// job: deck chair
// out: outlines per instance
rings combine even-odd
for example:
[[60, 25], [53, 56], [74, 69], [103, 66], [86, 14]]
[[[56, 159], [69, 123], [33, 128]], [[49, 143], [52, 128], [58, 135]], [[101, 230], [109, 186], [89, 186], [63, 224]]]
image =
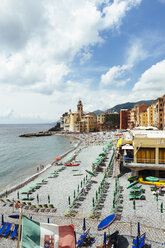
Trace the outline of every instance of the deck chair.
[[136, 247], [140, 248], [144, 247], [145, 243], [146, 233], [142, 234], [139, 238], [139, 242], [138, 243], [139, 243], [137, 247], [137, 240], [138, 239], [133, 239], [133, 244], [132, 248], [138, 248]]
[[6, 228], [5, 232], [0, 235], [4, 236], [8, 236], [10, 231], [12, 230], [10, 230], [12, 225], [11, 223], [8, 223]]
[[2, 228], [0, 230], [0, 235], [3, 233], [7, 225], [6, 221], [5, 223], [4, 221]]
[[89, 233], [90, 229], [90, 227], [85, 233], [81, 235], [77, 243], [77, 247], [80, 247], [85, 246], [85, 247], [94, 243], [95, 241], [96, 240], [92, 237], [90, 237]]
[[10, 235], [9, 237], [12, 238], [16, 238], [17, 236], [17, 232], [19, 225], [17, 224], [15, 224], [15, 227], [13, 231]]

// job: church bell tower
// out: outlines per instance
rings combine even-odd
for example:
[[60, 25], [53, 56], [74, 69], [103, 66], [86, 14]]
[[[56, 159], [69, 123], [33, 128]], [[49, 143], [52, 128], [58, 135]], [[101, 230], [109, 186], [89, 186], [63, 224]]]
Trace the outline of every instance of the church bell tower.
[[81, 100], [79, 100], [77, 105], [78, 119], [80, 121], [83, 114], [83, 106]]

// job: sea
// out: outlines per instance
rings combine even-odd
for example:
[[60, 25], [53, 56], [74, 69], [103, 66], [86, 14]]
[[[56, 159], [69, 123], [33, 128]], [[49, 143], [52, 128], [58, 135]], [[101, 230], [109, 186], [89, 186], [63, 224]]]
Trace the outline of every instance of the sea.
[[33, 125], [25, 124], [16, 125], [12, 125], [0, 125], [0, 192], [9, 189], [14, 186], [25, 180], [29, 177], [37, 172], [37, 167], [40, 167], [40, 165], [47, 165], [54, 161], [54, 158], [63, 154], [75, 146], [75, 142], [72, 137], [56, 136], [57, 135], [40, 137], [30, 138], [22, 138], [18, 136], [22, 134], [44, 131], [49, 130], [53, 125], [42, 124], [38, 124]]

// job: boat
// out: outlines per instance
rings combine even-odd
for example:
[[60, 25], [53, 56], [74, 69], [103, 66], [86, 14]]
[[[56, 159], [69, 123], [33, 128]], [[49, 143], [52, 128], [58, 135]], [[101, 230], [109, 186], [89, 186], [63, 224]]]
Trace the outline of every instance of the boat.
[[79, 163], [69, 162], [64, 164], [66, 166], [79, 166], [80, 164]]

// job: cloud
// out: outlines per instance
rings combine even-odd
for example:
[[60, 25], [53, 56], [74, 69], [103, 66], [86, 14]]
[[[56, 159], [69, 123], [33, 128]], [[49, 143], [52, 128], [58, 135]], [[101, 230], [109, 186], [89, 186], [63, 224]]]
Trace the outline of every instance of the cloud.
[[126, 13], [134, 7], [139, 6], [142, 1], [143, 0], [128, 0], [124, 1], [118, 0], [114, 0], [113, 3], [111, 3], [103, 9], [104, 22], [103, 23], [104, 27], [107, 28], [111, 27], [114, 28], [119, 28], [122, 23], [123, 18], [125, 17]]
[[[91, 47], [104, 41], [100, 33], [107, 28], [118, 28], [122, 24], [122, 20], [128, 11], [140, 4], [142, 0], [114, 0], [113, 4], [105, 0], [97, 0], [93, 1], [87, 0], [68, 0], [67, 2], [55, 0], [49, 0], [46, 2], [43, 0], [38, 0], [34, 1], [30, 0], [23, 3], [18, 0], [2, 0], [0, 14], [0, 32], [3, 33], [0, 40], [0, 84], [9, 84], [25, 90], [35, 91], [44, 94], [52, 94], [59, 87], [64, 88], [64, 79], [68, 74], [72, 68], [72, 62], [77, 55], [80, 54], [80, 64], [86, 63], [92, 56]], [[102, 9], [97, 8], [102, 5]]]
[[144, 97], [149, 99], [156, 98], [165, 94], [165, 69], [164, 71], [165, 65], [165, 60], [162, 60], [154, 65], [144, 72], [134, 86], [132, 90], [132, 93], [137, 96], [135, 97], [140, 97], [141, 99]]
[[13, 109], [9, 109], [5, 111], [1, 111], [0, 114], [0, 119], [10, 119], [13, 115], [14, 114], [14, 110]]
[[126, 53], [126, 64], [130, 65], [130, 66], [132, 65], [133, 66], [141, 61], [145, 60], [149, 55], [148, 51], [143, 47], [144, 41], [143, 39], [136, 38], [132, 38]]
[[125, 75], [125, 74], [131, 67], [128, 65], [124, 65], [122, 66], [114, 66], [109, 69], [106, 73], [101, 76], [101, 84], [102, 86], [106, 86], [113, 85], [118, 87], [123, 86], [130, 80], [128, 78], [124, 79], [122, 79]]

